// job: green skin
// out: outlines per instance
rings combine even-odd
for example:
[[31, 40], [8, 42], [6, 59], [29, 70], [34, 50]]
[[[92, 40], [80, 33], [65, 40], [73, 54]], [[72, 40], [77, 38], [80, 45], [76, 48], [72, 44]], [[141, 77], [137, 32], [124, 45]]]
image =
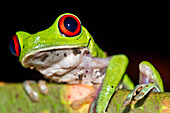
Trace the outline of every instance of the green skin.
[[[34, 34], [30, 34], [26, 32], [20, 31], [16, 32], [17, 37], [18, 36], [21, 48], [21, 52], [19, 58], [19, 59], [21, 63], [24, 67], [28, 67], [23, 62], [26, 56], [28, 56], [31, 54], [38, 52], [38, 51], [47, 50], [50, 48], [63, 46], [72, 47], [87, 47], [92, 57], [107, 57], [104, 52], [104, 51], [100, 49], [96, 43], [95, 43], [93, 38], [90, 34], [85, 27], [81, 26], [82, 31], [81, 32], [78, 36], [70, 37], [62, 36], [60, 33], [58, 26], [58, 23], [59, 19], [64, 15], [69, 14], [71, 13], [66, 13], [61, 15], [56, 19], [56, 20], [52, 26], [47, 29], [43, 31], [38, 32]], [[127, 89], [134, 89], [134, 85], [133, 84], [129, 78], [125, 73], [128, 63], [128, 58], [124, 55], [114, 55], [110, 60], [108, 65], [107, 68], [106, 74], [102, 84], [99, 89], [101, 89], [97, 92], [97, 96], [96, 98], [93, 102], [90, 108], [89, 112], [99, 112], [97, 113], [105, 112], [108, 104], [113, 94], [116, 90], [120, 82], [124, 84]], [[159, 74], [153, 66], [148, 62], [145, 61], [141, 63], [144, 66], [148, 66], [153, 73], [153, 76], [149, 75], [152, 80], [153, 80], [154, 86], [157, 86], [160, 90], [158, 91], [163, 91], [163, 85], [162, 80]], [[124, 103], [124, 105], [126, 105], [130, 103], [132, 98], [132, 94], [137, 90], [134, 90], [127, 98]], [[149, 84], [150, 89], [142, 88], [145, 90], [141, 90], [146, 94], [154, 87], [148, 83], [145, 84]]]

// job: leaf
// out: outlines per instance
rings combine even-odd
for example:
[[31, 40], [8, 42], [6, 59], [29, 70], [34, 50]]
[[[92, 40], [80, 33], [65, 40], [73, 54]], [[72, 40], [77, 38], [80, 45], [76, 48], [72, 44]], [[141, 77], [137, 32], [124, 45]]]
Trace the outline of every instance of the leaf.
[[[78, 109], [74, 109], [70, 106], [73, 101], [88, 95], [89, 93], [93, 91], [93, 88], [89, 86], [77, 85], [55, 84], [50, 84], [52, 83], [47, 84], [48, 90], [49, 90], [48, 95], [45, 95], [39, 94], [39, 98], [40, 98], [38, 102], [31, 102], [29, 98], [26, 94], [23, 88], [21, 83], [1, 83], [0, 86], [0, 99], [1, 97], [0, 106], [0, 113], [70, 113], [78, 113], [83, 112], [81, 113], [86, 113], [88, 112], [89, 104], [86, 104], [82, 106]], [[119, 113], [134, 112], [148, 112], [146, 113], [152, 112], [150, 113], [157, 112], [163, 112], [167, 113], [170, 112], [170, 93], [157, 93], [153, 92], [151, 93], [146, 97], [140, 101], [136, 102], [132, 102], [132, 104], [124, 107], [122, 106], [123, 100], [126, 98], [127, 94], [131, 91], [123, 90], [118, 90], [114, 95], [108, 107], [107, 111], [111, 113], [116, 113], [121, 112]], [[32, 85], [32, 88], [39, 92], [37, 88], [37, 85]]]

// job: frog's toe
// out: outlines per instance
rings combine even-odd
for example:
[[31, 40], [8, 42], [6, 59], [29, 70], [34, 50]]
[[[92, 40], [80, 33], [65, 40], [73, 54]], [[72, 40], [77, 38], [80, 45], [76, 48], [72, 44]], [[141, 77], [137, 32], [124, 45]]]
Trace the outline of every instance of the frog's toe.
[[[146, 84], [140, 84], [135, 87], [135, 89], [131, 92], [128, 95], [124, 101], [122, 105], [125, 106], [127, 105], [130, 104], [131, 101], [132, 101], [132, 99], [137, 100], [141, 99], [141, 97], [142, 95], [139, 93], [138, 92], [141, 92], [145, 86]], [[138, 96], [136, 97], [136, 96]], [[140, 98], [138, 99], [138, 98]], [[134, 98], [133, 98], [134, 97]], [[143, 98], [143, 97], [142, 98]]]
[[23, 86], [25, 91], [31, 100], [31, 101], [36, 102], [40, 99], [39, 98], [38, 93], [31, 88], [30, 84], [32, 84], [37, 83], [35, 81], [31, 80], [27, 80], [23, 82]]
[[142, 85], [144, 84], [139, 84], [141, 85], [137, 85], [134, 90], [130, 92], [124, 101], [122, 105], [125, 106], [129, 104], [131, 103], [129, 102], [131, 102], [133, 97], [136, 96], [136, 92], [139, 91], [141, 91], [144, 86]]
[[140, 100], [141, 99], [147, 94], [151, 91], [155, 91], [159, 92], [160, 91], [157, 85], [153, 83], [148, 83], [150, 84], [144, 84], [144, 86], [140, 92], [139, 91], [139, 95], [138, 93], [134, 98], [136, 100]]
[[133, 99], [136, 101], [141, 100], [143, 98], [145, 98], [143, 97], [151, 91], [159, 91], [159, 89], [156, 84], [152, 83], [148, 83], [150, 84], [141, 84], [137, 85], [133, 91], [129, 94], [128, 95], [124, 101], [122, 105], [125, 106], [129, 104], [132, 100]]
[[130, 104], [130, 103], [132, 99], [133, 98], [126, 98], [123, 102], [123, 104], [121, 105], [125, 106], [129, 104]]
[[142, 92], [138, 94], [134, 97], [135, 100], [139, 100], [143, 98], [145, 95], [146, 94]]
[[38, 83], [40, 93], [45, 94], [49, 93], [48, 92], [48, 89], [46, 85], [46, 81], [44, 80], [40, 80]]
[[39, 97], [37, 92], [33, 91], [29, 94], [29, 96], [31, 100], [31, 101], [36, 102], [39, 100]]

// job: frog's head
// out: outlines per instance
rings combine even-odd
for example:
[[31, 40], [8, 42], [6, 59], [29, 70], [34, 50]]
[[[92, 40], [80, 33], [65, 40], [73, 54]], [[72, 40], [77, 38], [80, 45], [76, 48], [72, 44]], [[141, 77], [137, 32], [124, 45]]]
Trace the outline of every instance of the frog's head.
[[[45, 60], [49, 54], [47, 54], [48, 52], [55, 53], [57, 57], [58, 53], [53, 52], [59, 49], [61, 53], [63, 49], [64, 50], [71, 50], [76, 53], [75, 48], [78, 52], [78, 49], [82, 50], [85, 48], [89, 50], [92, 55], [95, 54], [94, 45], [95, 44], [93, 39], [89, 32], [87, 31], [85, 27], [82, 26], [80, 21], [78, 17], [74, 15], [69, 13], [65, 13], [65, 14], [60, 15], [56, 20], [52, 26], [47, 29], [43, 31], [38, 32], [34, 34], [30, 34], [26, 32], [20, 31], [16, 32], [16, 35], [13, 36], [11, 41], [10, 44], [10, 49], [13, 54], [18, 57], [21, 63], [24, 67], [30, 67], [31, 63], [29, 63], [31, 58], [32, 60], [40, 58], [41, 60]], [[36, 63], [41, 63], [37, 61]]]

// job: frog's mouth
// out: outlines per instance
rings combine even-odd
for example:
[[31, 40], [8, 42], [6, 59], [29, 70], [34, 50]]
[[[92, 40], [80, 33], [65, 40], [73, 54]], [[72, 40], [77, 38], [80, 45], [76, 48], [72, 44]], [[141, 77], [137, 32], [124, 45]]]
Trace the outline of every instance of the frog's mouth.
[[24, 56], [21, 62], [22, 65], [27, 68], [30, 67], [31, 69], [35, 67], [38, 70], [43, 74], [50, 76], [55, 73], [56, 74], [61, 75], [66, 72], [72, 68], [73, 68], [80, 64], [81, 61], [83, 57], [88, 51], [87, 47], [83, 47], [69, 46], [53, 46], [55, 47], [51, 47], [43, 48], [38, 50], [34, 50], [30, 52]]

